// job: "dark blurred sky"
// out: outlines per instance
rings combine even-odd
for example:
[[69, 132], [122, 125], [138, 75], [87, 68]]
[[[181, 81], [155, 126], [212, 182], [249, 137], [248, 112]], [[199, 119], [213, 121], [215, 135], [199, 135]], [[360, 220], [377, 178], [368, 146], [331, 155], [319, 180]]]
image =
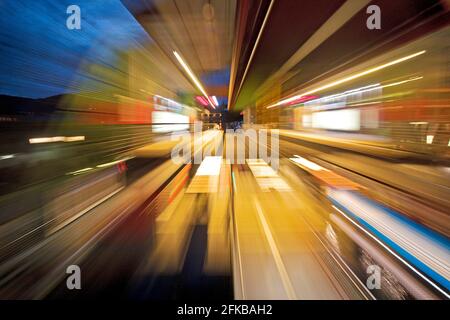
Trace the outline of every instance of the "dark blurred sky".
[[[119, 0], [0, 0], [0, 94], [37, 98], [71, 92], [71, 85], [81, 79], [84, 75], [79, 71], [81, 62], [113, 64], [116, 58], [117, 49], [123, 49], [152, 41]], [[69, 16], [66, 12], [67, 6], [77, 4], [81, 9], [81, 30], [69, 30], [66, 26], [66, 21]]]

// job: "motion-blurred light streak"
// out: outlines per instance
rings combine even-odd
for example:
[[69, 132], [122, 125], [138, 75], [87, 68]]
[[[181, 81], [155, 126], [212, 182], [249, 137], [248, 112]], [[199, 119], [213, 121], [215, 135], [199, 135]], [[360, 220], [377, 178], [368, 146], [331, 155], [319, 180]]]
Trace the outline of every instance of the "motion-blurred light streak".
[[222, 157], [220, 156], [208, 156], [204, 158], [204, 159], [197, 170], [195, 175], [198, 176], [218, 176], [220, 173], [220, 169], [222, 162]]
[[174, 51], [173, 52], [173, 53], [178, 61], [194, 83], [207, 100], [212, 108], [215, 109], [215, 105], [211, 100], [206, 92], [204, 88], [198, 79], [187, 64], [179, 54], [178, 52]]
[[257, 182], [259, 186], [264, 192], [268, 192], [273, 189], [280, 191], [291, 191], [292, 189], [280, 175], [263, 159], [246, 159], [246, 162]]
[[[411, 264], [448, 290], [450, 286], [449, 275], [449, 253], [448, 240], [417, 224], [404, 217], [401, 217], [396, 213], [381, 206], [359, 194], [351, 191], [341, 191], [329, 189], [327, 193], [335, 206], [350, 214], [377, 236], [382, 241], [388, 245]], [[450, 296], [440, 289], [449, 298]]]
[[101, 164], [96, 166], [98, 168], [102, 168], [112, 166], [126, 161], [132, 159], [136, 157], [134, 156], [129, 156], [131, 157], [126, 157], [126, 158], [110, 162]]
[[69, 137], [63, 136], [56, 136], [54, 137], [50, 137], [34, 138], [30, 138], [29, 141], [30, 144], [48, 143], [57, 142], [70, 142], [83, 141], [85, 140], [85, 136], [67, 136]]
[[315, 171], [326, 170], [326, 169], [318, 165], [317, 164], [302, 157], [294, 154], [295, 158], [289, 158], [290, 160], [307, 168]]
[[90, 167], [86, 167], [88, 168], [85, 168], [71, 172], [67, 173], [69, 175], [76, 175], [81, 174], [94, 169], [95, 168]]
[[271, 108], [279, 106], [290, 102], [300, 98], [302, 96], [314, 94], [319, 92], [339, 85], [364, 76], [381, 70], [400, 63], [411, 59], [424, 54], [426, 50], [420, 51], [389, 62], [366, 70], [338, 80], [332, 82], [306, 92], [280, 101], [274, 104], [268, 106], [267, 108]]

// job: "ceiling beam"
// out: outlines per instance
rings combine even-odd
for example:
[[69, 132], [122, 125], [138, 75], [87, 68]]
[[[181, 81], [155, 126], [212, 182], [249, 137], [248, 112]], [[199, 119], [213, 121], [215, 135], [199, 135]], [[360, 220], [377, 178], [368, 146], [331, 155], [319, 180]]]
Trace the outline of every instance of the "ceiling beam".
[[265, 91], [269, 89], [271, 85], [280, 79], [303, 59], [339, 29], [357, 13], [371, 2], [371, 0], [347, 0], [312, 36], [311, 36], [281, 67], [265, 81], [255, 92], [257, 97], [263, 95]]

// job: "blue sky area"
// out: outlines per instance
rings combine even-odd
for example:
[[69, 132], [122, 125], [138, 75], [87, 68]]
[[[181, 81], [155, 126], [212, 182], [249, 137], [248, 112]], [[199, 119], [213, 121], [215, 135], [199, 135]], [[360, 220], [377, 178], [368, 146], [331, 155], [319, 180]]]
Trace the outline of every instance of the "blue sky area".
[[[84, 61], [91, 61], [97, 63], [114, 64], [117, 50], [135, 46], [139, 43], [149, 43], [151, 39], [119, 0], [35, 0], [31, 1], [7, 0], [0, 2], [0, 10], [2, 17], [0, 21], [0, 94], [35, 98], [46, 97], [58, 94], [71, 92], [69, 85], [82, 76], [78, 71], [80, 64]], [[77, 4], [81, 10], [81, 30], [69, 30], [66, 26], [66, 21], [69, 16], [66, 12], [67, 6]]]

